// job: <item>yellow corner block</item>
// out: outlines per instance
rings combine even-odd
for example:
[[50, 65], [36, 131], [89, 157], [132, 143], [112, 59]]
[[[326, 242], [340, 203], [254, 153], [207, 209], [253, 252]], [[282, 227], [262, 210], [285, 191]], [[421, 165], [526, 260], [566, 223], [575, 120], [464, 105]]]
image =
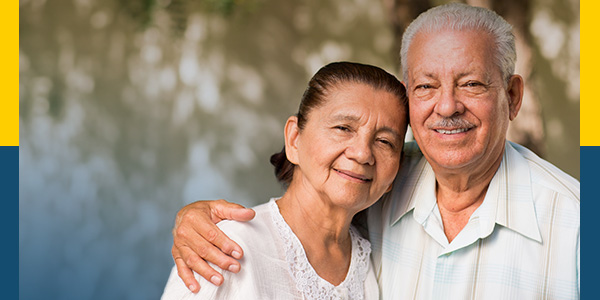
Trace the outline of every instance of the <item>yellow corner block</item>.
[[600, 78], [600, 57], [597, 51], [600, 47], [600, 19], [597, 14], [600, 10], [600, 2], [593, 0], [582, 0], [580, 3], [580, 18], [581, 22], [580, 31], [581, 35], [580, 50], [580, 70], [581, 80], [580, 87], [581, 91], [580, 108], [580, 132], [581, 130], [580, 142], [581, 146], [600, 146], [600, 134], [597, 129], [600, 118], [598, 114], [600, 111], [600, 95], [599, 90], [600, 86], [598, 82]]
[[0, 74], [0, 88], [1, 94], [0, 99], [0, 146], [19, 146], [19, 1], [4, 1], [0, 8], [0, 30], [3, 41], [0, 48], [0, 58], [2, 61], [2, 68]]

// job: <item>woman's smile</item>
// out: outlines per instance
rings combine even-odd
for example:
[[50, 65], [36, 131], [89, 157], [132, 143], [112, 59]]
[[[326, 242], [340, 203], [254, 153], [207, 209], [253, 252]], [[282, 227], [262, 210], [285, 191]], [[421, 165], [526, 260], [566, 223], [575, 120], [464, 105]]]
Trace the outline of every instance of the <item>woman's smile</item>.
[[343, 178], [347, 179], [354, 182], [365, 183], [371, 182], [372, 178], [356, 173], [346, 170], [341, 170], [334, 168], [333, 169], [334, 171]]
[[289, 160], [296, 165], [294, 178], [305, 183], [301, 185], [303, 193], [320, 195], [321, 199], [333, 207], [338, 206], [348, 210], [351, 206], [353, 211], [359, 211], [374, 203], [391, 185], [398, 171], [406, 123], [406, 109], [395, 94], [360, 83], [345, 83], [329, 90], [327, 94], [327, 101], [316, 107], [310, 114], [302, 130], [297, 126], [296, 116], [289, 118], [287, 126], [288, 142], [286, 146]]

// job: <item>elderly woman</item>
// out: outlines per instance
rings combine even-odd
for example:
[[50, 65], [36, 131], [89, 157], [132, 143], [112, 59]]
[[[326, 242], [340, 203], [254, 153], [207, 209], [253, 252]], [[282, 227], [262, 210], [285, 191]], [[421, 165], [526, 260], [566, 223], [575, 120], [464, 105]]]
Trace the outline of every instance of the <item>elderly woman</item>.
[[377, 67], [355, 63], [340, 62], [330, 64], [320, 69], [310, 81], [301, 101], [297, 115], [289, 117], [284, 128], [285, 142], [284, 150], [270, 157], [277, 177], [287, 188], [285, 194], [280, 198], [254, 208], [257, 217], [246, 223], [223, 221], [217, 225], [244, 249], [243, 269], [237, 274], [226, 272], [223, 285], [218, 288], [196, 274], [202, 288], [197, 295], [188, 290], [173, 268], [162, 299], [196, 298], [201, 299], [378, 299], [377, 281], [370, 262], [370, 245], [350, 223], [355, 214], [371, 205], [390, 189], [399, 167], [407, 121], [407, 107], [404, 87], [394, 76]]

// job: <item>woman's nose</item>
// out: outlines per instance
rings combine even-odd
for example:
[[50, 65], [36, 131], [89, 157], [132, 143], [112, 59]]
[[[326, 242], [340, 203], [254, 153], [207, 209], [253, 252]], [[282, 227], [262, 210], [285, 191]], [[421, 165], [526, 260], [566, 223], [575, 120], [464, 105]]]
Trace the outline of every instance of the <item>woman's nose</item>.
[[369, 138], [365, 137], [358, 137], [353, 139], [352, 143], [347, 147], [346, 152], [346, 156], [350, 159], [354, 159], [358, 164], [364, 164], [373, 165], [375, 161], [372, 149], [372, 144]]

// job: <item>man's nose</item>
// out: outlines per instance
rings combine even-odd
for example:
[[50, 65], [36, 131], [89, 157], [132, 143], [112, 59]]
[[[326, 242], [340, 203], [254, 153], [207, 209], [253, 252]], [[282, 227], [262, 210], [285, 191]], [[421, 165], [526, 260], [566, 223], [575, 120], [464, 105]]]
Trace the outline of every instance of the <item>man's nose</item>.
[[454, 115], [461, 115], [464, 111], [464, 106], [458, 95], [453, 87], [446, 87], [442, 88], [438, 98], [434, 109], [436, 113], [443, 117], [450, 117]]

